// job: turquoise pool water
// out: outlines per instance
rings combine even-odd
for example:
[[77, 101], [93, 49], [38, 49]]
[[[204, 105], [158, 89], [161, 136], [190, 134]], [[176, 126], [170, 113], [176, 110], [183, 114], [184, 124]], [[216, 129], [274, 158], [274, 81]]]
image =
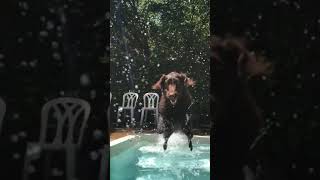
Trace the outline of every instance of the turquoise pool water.
[[111, 146], [110, 175], [111, 180], [210, 180], [210, 137], [193, 137], [193, 151], [189, 150], [186, 136], [179, 133], [175, 133], [170, 138], [168, 142], [168, 148], [165, 152], [162, 146], [163, 140], [161, 135], [144, 135], [136, 136], [133, 138], [124, 142]]

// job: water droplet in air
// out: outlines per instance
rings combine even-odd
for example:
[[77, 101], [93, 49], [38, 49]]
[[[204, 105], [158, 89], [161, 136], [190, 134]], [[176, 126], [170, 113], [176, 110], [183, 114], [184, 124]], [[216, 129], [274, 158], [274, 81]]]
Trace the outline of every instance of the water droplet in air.
[[14, 143], [18, 142], [19, 138], [17, 135], [14, 134], [10, 136], [10, 140]]
[[96, 151], [92, 151], [91, 153], [90, 151], [90, 156], [91, 160], [97, 160], [98, 158], [98, 153]]
[[20, 154], [16, 153], [13, 154], [13, 159], [19, 159], [21, 157]]
[[85, 73], [86, 74], [82, 74], [80, 77], [80, 84], [83, 86], [88, 86], [90, 83], [90, 79], [89, 75]]
[[295, 119], [299, 118], [298, 117], [298, 114], [296, 113], [294, 113], [292, 117]]
[[46, 25], [46, 27], [48, 30], [52, 30], [54, 27], [54, 23], [52, 21], [48, 21]]
[[61, 57], [59, 53], [58, 52], [54, 52], [56, 53], [53, 53], [52, 57], [53, 55], [53, 59], [57, 60], [61, 60]]
[[48, 36], [48, 32], [46, 31], [40, 31], [40, 33], [39, 33], [41, 37], [47, 37]]

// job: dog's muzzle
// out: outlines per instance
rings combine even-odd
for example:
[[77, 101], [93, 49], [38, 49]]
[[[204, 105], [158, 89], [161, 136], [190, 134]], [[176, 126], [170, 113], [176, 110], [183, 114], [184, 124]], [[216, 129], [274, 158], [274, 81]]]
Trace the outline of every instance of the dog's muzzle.
[[176, 104], [177, 100], [178, 99], [169, 99], [171, 104], [174, 105]]

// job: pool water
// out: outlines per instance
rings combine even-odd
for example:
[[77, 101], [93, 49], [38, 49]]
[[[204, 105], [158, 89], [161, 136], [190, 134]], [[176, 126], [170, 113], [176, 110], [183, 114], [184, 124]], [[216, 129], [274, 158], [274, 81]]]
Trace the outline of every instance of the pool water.
[[193, 151], [190, 151], [187, 141], [187, 137], [183, 134], [179, 133], [174, 133], [170, 138], [168, 142], [168, 147], [166, 151], [164, 151], [162, 146], [164, 141], [161, 135], [156, 134], [152, 135], [138, 135], [131, 139], [121, 143], [111, 146], [110, 173], [110, 179], [113, 180], [210, 180], [210, 140], [209, 136], [203, 137], [198, 136], [193, 138]]

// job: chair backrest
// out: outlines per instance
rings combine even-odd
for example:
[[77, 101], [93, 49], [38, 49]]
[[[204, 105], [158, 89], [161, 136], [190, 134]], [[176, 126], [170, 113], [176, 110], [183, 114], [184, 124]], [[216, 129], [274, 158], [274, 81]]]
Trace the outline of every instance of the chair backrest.
[[135, 108], [136, 106], [137, 101], [138, 99], [138, 95], [137, 93], [129, 92], [127, 94], [126, 92], [123, 96], [123, 98], [122, 107], [131, 108]]
[[[88, 120], [91, 108], [88, 102], [84, 100], [76, 98], [66, 97], [58, 98], [51, 100], [44, 105], [42, 109], [41, 116], [41, 122], [40, 143], [66, 144], [81, 144], [83, 133]], [[50, 123], [54, 124], [50, 130]], [[49, 132], [47, 131], [52, 130]]]
[[0, 100], [0, 134], [1, 136], [2, 124], [6, 110], [6, 105], [3, 99], [1, 97]]
[[159, 100], [159, 95], [156, 93], [147, 93], [143, 95], [144, 107], [147, 108], [158, 108]]

